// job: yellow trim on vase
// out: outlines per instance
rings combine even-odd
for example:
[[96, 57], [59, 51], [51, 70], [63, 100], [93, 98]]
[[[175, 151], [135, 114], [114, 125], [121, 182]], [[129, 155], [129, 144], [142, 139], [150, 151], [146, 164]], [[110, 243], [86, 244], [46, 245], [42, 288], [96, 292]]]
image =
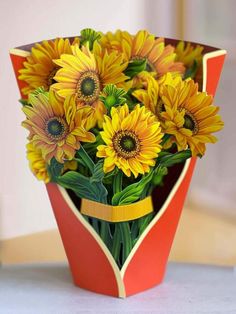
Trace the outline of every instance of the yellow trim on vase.
[[22, 57], [26, 57], [30, 56], [30, 52], [28, 51], [27, 51], [20, 49], [16, 48], [12, 48], [14, 49], [10, 49], [9, 52], [12, 56], [13, 55]]
[[221, 49], [215, 51], [209, 52], [203, 55], [203, 60], [202, 64], [203, 68], [203, 77], [202, 92], [206, 92], [207, 78], [207, 62], [208, 60], [219, 56], [226, 55], [228, 51]]

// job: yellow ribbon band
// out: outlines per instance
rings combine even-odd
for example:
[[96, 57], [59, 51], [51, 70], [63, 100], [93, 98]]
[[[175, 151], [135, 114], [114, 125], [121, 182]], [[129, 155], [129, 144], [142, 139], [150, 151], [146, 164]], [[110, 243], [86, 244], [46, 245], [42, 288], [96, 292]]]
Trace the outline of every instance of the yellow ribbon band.
[[82, 199], [81, 206], [81, 213], [85, 215], [103, 220], [111, 222], [122, 222], [136, 219], [144, 216], [152, 212], [153, 210], [152, 198], [150, 196], [133, 204], [115, 206], [104, 204], [86, 199]]

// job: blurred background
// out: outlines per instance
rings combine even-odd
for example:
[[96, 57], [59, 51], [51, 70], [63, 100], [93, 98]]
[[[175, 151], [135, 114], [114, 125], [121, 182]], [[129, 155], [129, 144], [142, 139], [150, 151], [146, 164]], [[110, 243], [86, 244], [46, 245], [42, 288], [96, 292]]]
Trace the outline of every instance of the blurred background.
[[21, 122], [24, 118], [18, 102], [19, 95], [8, 52], [11, 48], [46, 39], [78, 35], [81, 29], [88, 27], [103, 31], [123, 29], [133, 33], [140, 29], [146, 29], [159, 36], [188, 40], [226, 49], [228, 53], [216, 95], [215, 104], [221, 107], [221, 114], [225, 123], [225, 128], [218, 136], [220, 142], [216, 145], [208, 145], [206, 157], [198, 161], [171, 255], [171, 260], [226, 265], [236, 265], [236, 168], [234, 164], [236, 149], [235, 117], [236, 113], [233, 84], [236, 67], [236, 21], [235, 16], [236, 4], [234, 0], [111, 0], [66, 0], [35, 0], [7, 1], [1, 0], [0, 5], [0, 63], [1, 113], [0, 117], [1, 151], [0, 157], [1, 167], [0, 194], [0, 251], [2, 263], [9, 263], [58, 260], [64, 260], [65, 256], [45, 188], [43, 183], [37, 181], [30, 172], [25, 156], [26, 132], [21, 126]]

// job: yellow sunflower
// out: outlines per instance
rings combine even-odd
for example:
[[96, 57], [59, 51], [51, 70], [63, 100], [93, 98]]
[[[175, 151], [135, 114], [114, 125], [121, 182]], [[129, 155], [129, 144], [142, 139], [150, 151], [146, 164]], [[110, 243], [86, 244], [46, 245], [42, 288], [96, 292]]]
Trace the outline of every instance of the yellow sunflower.
[[101, 132], [101, 136], [105, 144], [97, 147], [98, 151], [97, 156], [104, 159], [104, 172], [106, 173], [112, 171], [116, 166], [124, 172], [126, 176], [130, 177], [132, 172], [136, 178], [139, 174], [143, 174], [150, 171], [150, 166], [155, 166], [155, 159], [161, 150], [161, 146], [160, 143], [163, 135], [161, 132], [160, 124], [156, 119], [154, 115], [144, 107], [141, 107], [137, 104], [131, 113], [126, 103], [125, 105], [115, 108], [114, 106], [111, 111], [111, 118], [105, 115], [105, 120], [103, 124], [103, 131]]
[[91, 108], [87, 106], [79, 109], [76, 108], [75, 97], [71, 96], [67, 97], [65, 100], [60, 97], [50, 90], [49, 94], [45, 92], [37, 95], [30, 94], [29, 101], [32, 106], [24, 106], [23, 110], [27, 118], [22, 124], [26, 128], [30, 131], [29, 139], [31, 140], [34, 146], [42, 151], [42, 155], [46, 162], [50, 161], [52, 157], [56, 158], [58, 162], [62, 163], [66, 160], [70, 160], [74, 157], [75, 151], [80, 148], [80, 142], [91, 142], [95, 141], [95, 136], [86, 130], [85, 124], [87, 117], [91, 111]]
[[215, 143], [218, 139], [211, 134], [222, 129], [224, 124], [223, 123], [220, 116], [216, 114], [220, 108], [212, 105], [213, 100], [212, 96], [207, 95], [205, 92], [198, 92], [197, 85], [191, 80], [185, 80], [183, 85], [178, 85], [175, 87], [169, 85], [163, 86], [161, 98], [166, 109], [160, 113], [163, 120], [164, 132], [173, 136], [170, 140], [172, 143], [174, 138], [178, 148], [178, 150], [184, 150], [188, 145], [190, 148], [193, 156], [202, 155], [205, 153], [206, 143]]
[[147, 63], [146, 71], [153, 72], [159, 77], [163, 75], [168, 72], [174, 72], [183, 73], [185, 69], [182, 62], [175, 62], [176, 56], [174, 52], [174, 47], [170, 45], [165, 46], [164, 38], [155, 38], [155, 36], [144, 30], [139, 31], [136, 35], [132, 36], [128, 32], [124, 32], [119, 30], [114, 33], [109, 32], [101, 37], [100, 42], [102, 46], [110, 51], [117, 51], [123, 54], [125, 60], [128, 61], [135, 60], [146, 59]]
[[29, 161], [29, 166], [32, 172], [37, 178], [39, 180], [41, 180], [47, 183], [51, 180], [50, 179], [47, 169], [47, 164], [45, 160], [42, 156], [42, 151], [34, 146], [32, 142], [30, 142], [26, 145], [27, 151], [27, 157]]
[[161, 111], [165, 110], [163, 102], [160, 96], [162, 88], [165, 85], [177, 86], [182, 84], [182, 80], [180, 76], [172, 73], [168, 73], [164, 75], [157, 81], [150, 73], [144, 71], [139, 74], [138, 77], [139, 82], [137, 82], [137, 88], [139, 84], [139, 88], [135, 90], [132, 94], [138, 101], [144, 104], [146, 108], [150, 110], [160, 121], [162, 120], [161, 115]]
[[176, 57], [176, 61], [184, 62], [182, 63], [187, 67], [191, 67], [193, 64], [194, 60], [196, 60], [198, 64], [201, 64], [203, 55], [202, 54], [204, 47], [199, 45], [195, 46], [195, 47], [189, 42], [186, 43], [182, 41], [180, 41], [177, 45], [175, 49]]
[[[69, 39], [57, 38], [58, 39], [48, 41], [44, 41], [41, 43], [36, 43], [34, 47], [32, 48], [30, 56], [27, 57], [27, 61], [24, 62], [24, 68], [19, 71], [20, 74], [19, 79], [24, 81], [29, 85], [22, 89], [23, 94], [27, 95], [34, 90], [39, 87], [44, 87], [45, 90], [49, 90], [49, 88], [54, 82], [54, 76], [57, 70], [58, 70], [58, 66], [53, 62], [53, 59], [58, 59], [64, 53], [68, 54], [72, 54], [71, 45]], [[73, 43], [78, 43], [80, 39], [76, 38]]]
[[97, 43], [95, 43], [93, 53], [88, 48], [88, 46], [84, 46], [80, 49], [78, 45], [72, 46], [73, 55], [63, 54], [60, 59], [55, 61], [56, 64], [61, 67], [56, 74], [55, 79], [58, 83], [54, 84], [52, 87], [60, 96], [65, 97], [69, 95], [74, 95], [77, 103], [78, 107], [89, 105], [94, 109], [91, 118], [101, 126], [103, 119], [103, 117], [106, 112], [105, 106], [99, 98], [100, 93], [106, 84], [112, 84], [123, 87], [121, 86], [127, 78], [122, 72], [127, 66], [127, 64], [123, 62], [122, 56], [114, 52], [108, 54], [106, 51], [102, 51]]
[[[175, 49], [176, 57], [176, 61], [181, 61], [185, 65], [187, 69], [191, 69], [192, 68], [193, 70], [191, 78], [193, 78], [197, 82], [199, 86], [199, 90], [203, 89], [202, 88], [202, 84], [203, 70], [202, 63], [203, 53], [204, 47], [200, 45], [196, 45], [196, 46], [192, 45], [190, 42], [186, 43], [182, 41], [180, 41], [177, 45]], [[194, 62], [196, 62], [196, 65], [194, 65]]]

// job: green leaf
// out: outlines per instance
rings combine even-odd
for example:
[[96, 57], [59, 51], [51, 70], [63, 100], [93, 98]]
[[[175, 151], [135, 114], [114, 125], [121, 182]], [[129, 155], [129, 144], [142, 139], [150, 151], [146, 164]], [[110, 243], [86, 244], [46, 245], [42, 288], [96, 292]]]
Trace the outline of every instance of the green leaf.
[[141, 180], [128, 186], [123, 190], [122, 191], [115, 194], [112, 199], [112, 205], [122, 205], [129, 204], [135, 202], [139, 200], [145, 186], [147, 184], [152, 180], [153, 173], [152, 169], [147, 175], [143, 176]]
[[187, 69], [184, 75], [184, 79], [190, 78], [194, 78], [196, 75], [198, 68], [198, 63], [195, 59], [191, 67]]
[[80, 158], [86, 166], [90, 171], [92, 173], [93, 173], [95, 164], [94, 163], [87, 153], [85, 149], [84, 149], [82, 145], [81, 145], [79, 150], [77, 151], [76, 152], [75, 156], [77, 157], [75, 158]]
[[49, 165], [48, 166], [48, 172], [52, 182], [56, 182], [58, 177], [60, 176], [63, 168], [63, 164], [59, 163], [55, 158], [54, 156], [51, 160]]
[[103, 166], [104, 161], [102, 160], [100, 160], [95, 164], [93, 173], [91, 177], [90, 176], [90, 181], [91, 183], [100, 182], [103, 180], [105, 173], [104, 175]]
[[173, 154], [169, 153], [163, 155], [158, 157], [157, 160], [157, 164], [162, 166], [163, 167], [170, 167], [174, 165], [179, 163], [183, 163], [186, 160], [192, 156], [191, 150], [190, 149], [186, 149], [188, 150], [181, 151]]
[[131, 60], [128, 65], [128, 66], [125, 71], [124, 70], [125, 75], [129, 76], [131, 79], [139, 73], [145, 70], [146, 68], [146, 63], [147, 63], [146, 59], [139, 59], [137, 60]]
[[113, 171], [109, 172], [104, 175], [103, 182], [105, 184], [111, 185], [112, 186], [113, 179], [114, 179], [113, 177], [117, 175], [119, 170], [118, 169], [116, 166]]
[[64, 174], [64, 175], [57, 178], [57, 183], [64, 187], [65, 188], [73, 190], [78, 197], [83, 198], [89, 199], [95, 201], [103, 203], [107, 203], [107, 191], [103, 184], [100, 182], [95, 182], [91, 183], [90, 178], [86, 177], [79, 173], [74, 171], [70, 171]]

